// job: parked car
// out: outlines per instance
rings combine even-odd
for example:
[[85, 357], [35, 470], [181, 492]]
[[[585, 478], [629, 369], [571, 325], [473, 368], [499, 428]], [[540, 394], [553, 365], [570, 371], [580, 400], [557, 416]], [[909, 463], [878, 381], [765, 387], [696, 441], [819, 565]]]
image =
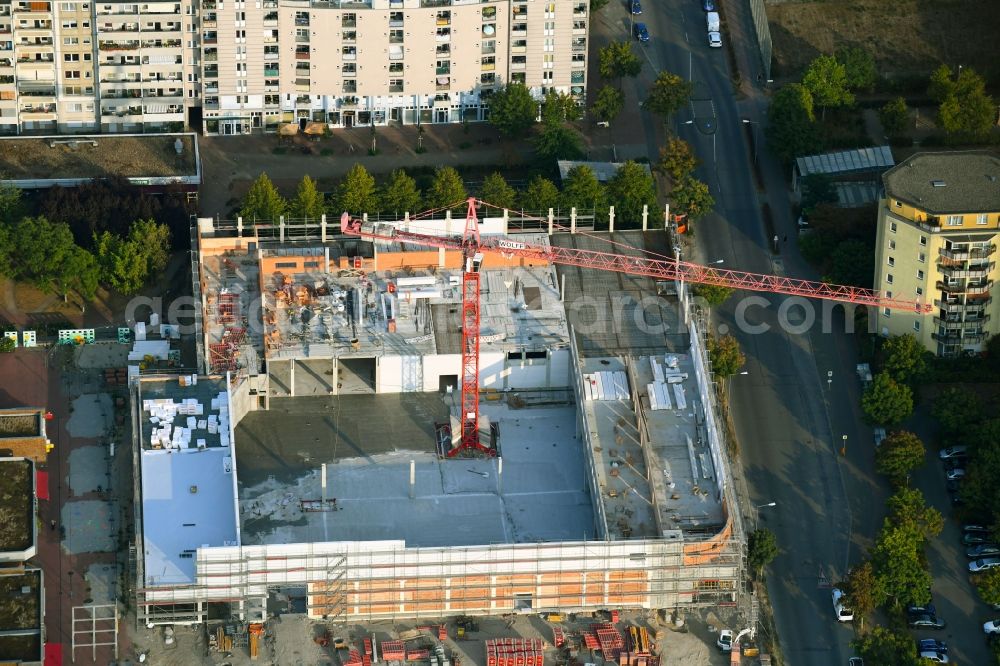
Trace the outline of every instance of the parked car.
[[702, 0], [702, 5], [703, 11], [707, 12], [711, 12], [716, 11], [716, 8], [714, 0]]
[[841, 622], [848, 622], [853, 621], [853, 610], [845, 607], [843, 602], [844, 592], [838, 588], [832, 588], [832, 602], [836, 618]]
[[963, 532], [970, 533], [987, 533], [991, 531], [988, 527], [978, 524], [964, 524], [962, 527]]
[[968, 564], [968, 568], [970, 572], [974, 573], [988, 570], [993, 568], [1000, 567], [1000, 557], [988, 557], [986, 558], [981, 558], [973, 561]]
[[946, 483], [946, 489], [949, 494], [955, 494], [959, 492], [961, 484], [961, 481], [956, 479], [957, 480], [948, 480]]
[[708, 43], [711, 48], [721, 48], [722, 46], [721, 34], [718, 32], [708, 32]]
[[945, 460], [955, 458], [963, 458], [967, 457], [967, 447], [963, 445], [957, 445], [955, 446], [951, 446], [941, 450], [939, 454], [940, 459]]
[[920, 651], [919, 656], [922, 660], [926, 660], [935, 663], [950, 663], [948, 655], [942, 652], [934, 651]]
[[925, 638], [917, 641], [918, 651], [934, 651], [944, 653], [948, 653], [948, 647], [946, 642], [932, 638]]
[[949, 480], [956, 480], [964, 478], [966, 474], [965, 468], [955, 468], [947, 471], [946, 474], [946, 478]]
[[1000, 545], [986, 542], [974, 545], [966, 550], [966, 556], [970, 558], [978, 558], [986, 556], [991, 556], [1000, 555]]
[[989, 635], [1000, 634], [1000, 619], [984, 623], [983, 628], [985, 634]]
[[631, 5], [631, 13], [634, 15], [638, 15], [642, 14], [642, 10], [641, 3], [637, 0], [632, 0]]
[[887, 437], [887, 432], [885, 428], [878, 427], [873, 429], [873, 435], [875, 446], [878, 447], [884, 442]]
[[721, 652], [732, 652], [733, 632], [727, 628], [720, 631], [719, 637], [717, 640], [717, 646]]
[[991, 537], [987, 533], [965, 532], [962, 537], [962, 544], [967, 545], [974, 545], [988, 543]]
[[642, 22], [636, 22], [633, 27], [634, 36], [641, 42], [648, 42], [650, 39], [650, 37], [646, 24]]
[[848, 666], [864, 666], [863, 658], [859, 657], [851, 657], [848, 662]]
[[908, 615], [912, 616], [917, 615], [936, 615], [936, 608], [933, 603], [929, 603], [924, 606], [916, 606], [914, 605], [908, 606], [906, 610]]
[[917, 614], [909, 617], [907, 622], [909, 627], [914, 628], [943, 629], [947, 626], [945, 621], [932, 614]]

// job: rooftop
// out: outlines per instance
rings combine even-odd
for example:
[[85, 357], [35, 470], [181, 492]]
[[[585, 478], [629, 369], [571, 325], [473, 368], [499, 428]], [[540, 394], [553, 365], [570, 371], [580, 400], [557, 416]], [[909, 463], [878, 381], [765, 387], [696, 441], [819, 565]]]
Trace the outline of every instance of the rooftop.
[[[500, 450], [504, 462], [501, 480], [497, 460], [439, 460], [435, 452], [433, 422], [447, 417], [448, 406], [437, 393], [273, 399], [271, 412], [251, 412], [239, 424], [236, 438], [240, 469], [240, 505], [244, 544], [401, 539], [409, 546], [459, 546], [538, 541], [574, 540], [595, 535], [592, 503], [584, 490], [584, 463], [575, 434], [576, 411], [568, 393], [545, 396], [546, 405], [529, 406], [542, 397], [524, 393], [510, 405], [496, 402], [482, 404], [482, 413], [500, 426]], [[415, 485], [410, 499], [410, 461], [414, 461]], [[327, 488], [325, 506], [322, 483], [325, 464]]]
[[199, 377], [194, 384], [185, 376], [168, 378], [154, 377], [142, 379], [139, 386], [142, 426], [141, 444], [142, 520], [146, 586], [194, 583], [194, 552], [201, 545], [224, 546], [239, 543], [236, 509], [235, 463], [230, 445], [229, 403], [224, 377]]
[[[590, 168], [599, 182], [605, 183], [613, 179], [619, 169], [624, 163], [619, 162], [558, 160], [557, 164], [560, 172], [560, 178], [564, 181], [572, 169], [579, 166], [585, 166]], [[641, 164], [648, 175], [653, 175], [648, 164]]]
[[43, 429], [41, 424], [42, 416], [41, 409], [5, 409], [0, 411], [0, 439], [7, 438], [14, 438], [37, 437], [42, 435]]
[[0, 459], [0, 552], [24, 551], [31, 546], [33, 538], [31, 523], [34, 512], [32, 465], [30, 461], [23, 459]]
[[833, 177], [845, 175], [854, 175], [862, 173], [879, 173], [893, 166], [895, 162], [889, 145], [873, 147], [805, 156], [796, 158], [796, 169], [800, 177], [812, 174], [821, 174]]
[[917, 153], [883, 175], [887, 196], [901, 200], [921, 210], [936, 214], [990, 212], [1000, 212], [1000, 159], [991, 153], [970, 151], [961, 152]]
[[15, 663], [37, 663], [41, 660], [42, 647], [41, 643], [42, 573], [37, 569], [19, 569], [0, 573], [0, 661]]
[[[16, 183], [23, 181], [69, 180], [117, 177], [134, 179], [191, 177], [200, 176], [197, 152], [197, 140], [195, 134], [152, 134], [148, 135], [52, 136], [44, 137], [5, 137], [0, 140], [0, 171], [4, 178]], [[180, 140], [182, 148], [179, 155], [175, 148], [175, 143]]]

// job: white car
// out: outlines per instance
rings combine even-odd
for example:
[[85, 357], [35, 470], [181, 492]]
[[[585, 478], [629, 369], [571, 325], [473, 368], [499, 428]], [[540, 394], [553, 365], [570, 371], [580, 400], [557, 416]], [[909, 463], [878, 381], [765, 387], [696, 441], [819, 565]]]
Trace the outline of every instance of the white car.
[[876, 447], [880, 446], [882, 442], [884, 442], [887, 437], [887, 433], [885, 428], [875, 428], [873, 431], [874, 438], [874, 442]]
[[963, 458], [967, 456], [967, 447], [963, 445], [957, 445], [942, 449], [939, 453], [940, 460], [945, 460], [955, 458]]
[[956, 480], [963, 479], [966, 475], [965, 469], [961, 468], [957, 468], [946, 471], [946, 480]]
[[980, 558], [969, 563], [968, 568], [970, 572], [974, 573], [988, 570], [996, 567], [1000, 567], [1000, 558], [994, 557], [990, 557], [988, 558]]
[[721, 48], [722, 46], [721, 33], [717, 32], [708, 32], [708, 43], [711, 48]]
[[717, 640], [717, 646], [721, 652], [732, 652], [733, 632], [727, 628], [720, 631], [719, 637]]
[[922, 651], [918, 654], [921, 659], [929, 661], [933, 663], [950, 663], [948, 655], [942, 652], [936, 651]]
[[984, 623], [983, 627], [984, 633], [988, 635], [995, 634], [1000, 634], [1000, 619]]
[[848, 622], [853, 621], [853, 610], [846, 608], [843, 603], [843, 599], [844, 595], [843, 591], [838, 588], [833, 588], [832, 593], [832, 602], [836, 617], [841, 622]]

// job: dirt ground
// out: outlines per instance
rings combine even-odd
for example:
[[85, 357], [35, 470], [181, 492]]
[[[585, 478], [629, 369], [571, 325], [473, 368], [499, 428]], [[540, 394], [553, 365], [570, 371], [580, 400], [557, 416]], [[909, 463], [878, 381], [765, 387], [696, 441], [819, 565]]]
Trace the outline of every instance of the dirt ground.
[[[47, 178], [82, 178], [115, 176], [128, 177], [190, 175], [195, 174], [194, 145], [191, 136], [181, 137], [183, 148], [179, 156], [173, 146], [178, 137], [129, 137], [99, 136], [76, 144], [62, 142], [54, 145], [47, 139], [13, 138], [0, 141], [0, 170], [7, 178], [20, 179]], [[96, 146], [85, 141], [96, 140]]]
[[[552, 644], [552, 625], [536, 615], [478, 618], [480, 631], [457, 641], [453, 619], [391, 622], [387, 621], [345, 626], [313, 621], [302, 615], [279, 615], [266, 626], [268, 637], [257, 661], [251, 661], [246, 648], [234, 648], [229, 654], [208, 650], [204, 630], [200, 627], [177, 627], [175, 631], [176, 645], [167, 647], [164, 643], [162, 627], [130, 629], [135, 650], [148, 653], [147, 662], [163, 666], [218, 666], [225, 663], [234, 666], [340, 666], [347, 654], [317, 645], [313, 638], [326, 632], [331, 639], [344, 638], [349, 646], [360, 649], [363, 638], [374, 634], [379, 641], [403, 637], [419, 626], [437, 625], [444, 621], [448, 626], [448, 639], [443, 642], [447, 656], [465, 666], [485, 666], [485, 639], [506, 637], [542, 638], [546, 647], [546, 663], [556, 663], [558, 655]], [[645, 626], [656, 639], [662, 665], [681, 664], [685, 666], [721, 666], [729, 663], [728, 656], [719, 652], [714, 645], [717, 631], [698, 618], [678, 629], [654, 620], [647, 613], [622, 613], [621, 632], [629, 624]], [[583, 663], [605, 664], [599, 654], [584, 649], [576, 657]], [[579, 617], [575, 622], [563, 622], [558, 624], [566, 631], [584, 628], [595, 619]], [[414, 647], [418, 641], [428, 648], [441, 642], [424, 630], [421, 636], [408, 646]]]
[[1000, 81], [1000, 61], [989, 46], [1000, 32], [1000, 2], [991, 1], [973, 2], [957, 0], [810, 0], [805, 2], [766, 2], [766, 8], [774, 49], [774, 76], [778, 80], [797, 77], [811, 60], [821, 54], [829, 54], [844, 46], [861, 46], [874, 54], [882, 75], [929, 75], [932, 69], [941, 63], [971, 67], [995, 85]]

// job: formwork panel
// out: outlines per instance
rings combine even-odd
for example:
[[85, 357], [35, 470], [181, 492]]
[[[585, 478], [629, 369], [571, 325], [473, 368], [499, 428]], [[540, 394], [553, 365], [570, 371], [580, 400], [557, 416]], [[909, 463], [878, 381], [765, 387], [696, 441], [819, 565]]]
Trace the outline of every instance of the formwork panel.
[[603, 572], [589, 572], [585, 574], [585, 587], [586, 591], [585, 600], [586, 605], [601, 606], [604, 602], [604, 590], [605, 588]]

